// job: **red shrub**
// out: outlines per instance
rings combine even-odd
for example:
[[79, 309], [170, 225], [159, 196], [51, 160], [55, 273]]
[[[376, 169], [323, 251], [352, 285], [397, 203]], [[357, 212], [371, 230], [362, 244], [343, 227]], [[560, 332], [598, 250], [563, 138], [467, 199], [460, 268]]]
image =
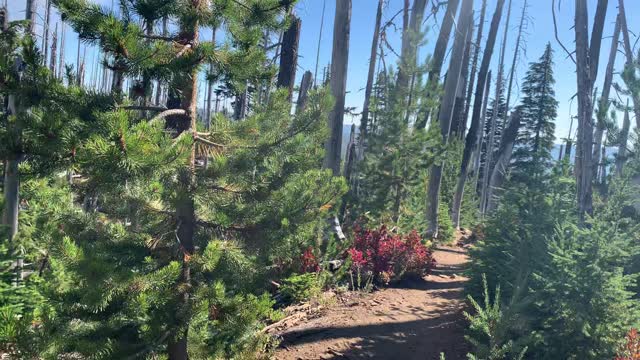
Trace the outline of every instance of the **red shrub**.
[[631, 329], [628, 333], [626, 337], [626, 343], [621, 350], [619, 355], [614, 360], [640, 360], [640, 337], [637, 329]]
[[347, 251], [352, 261], [352, 269], [364, 273], [371, 272], [378, 283], [387, 283], [393, 280], [398, 280], [403, 276], [407, 274], [422, 276], [429, 272], [434, 263], [431, 250], [422, 244], [420, 236], [415, 230], [404, 236], [388, 232], [387, 228], [383, 225], [380, 229], [374, 230], [362, 229], [356, 226], [354, 245]]
[[320, 267], [316, 257], [313, 252], [313, 248], [310, 246], [305, 251], [301, 257], [300, 262], [300, 269], [301, 273], [319, 272]]

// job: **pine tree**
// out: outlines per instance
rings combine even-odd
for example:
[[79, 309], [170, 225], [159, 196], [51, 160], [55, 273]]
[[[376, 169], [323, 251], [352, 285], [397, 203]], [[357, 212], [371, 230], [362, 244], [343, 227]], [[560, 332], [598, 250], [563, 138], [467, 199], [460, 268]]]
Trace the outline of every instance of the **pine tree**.
[[545, 51], [537, 62], [531, 63], [522, 87], [523, 97], [519, 110], [521, 115], [521, 126], [517, 140], [517, 146], [513, 155], [513, 180], [525, 183], [529, 183], [534, 178], [539, 176], [546, 171], [552, 162], [551, 153], [555, 137], [555, 119], [557, 115], [558, 103], [555, 99], [553, 68], [553, 52], [550, 44], [547, 44]]
[[[74, 147], [76, 175], [80, 177], [72, 188], [76, 204], [48, 217], [35, 239], [48, 245], [42, 293], [49, 304], [41, 308], [38, 327], [27, 350], [40, 357], [83, 356], [114, 358], [166, 356], [170, 359], [241, 357], [266, 346], [266, 337], [258, 332], [261, 322], [273, 317], [272, 300], [262, 294], [272, 264], [290, 264], [302, 250], [314, 242], [326, 219], [326, 212], [346, 190], [343, 180], [320, 168], [323, 155], [322, 143], [327, 137], [326, 119], [333, 103], [324, 89], [312, 92], [304, 110], [293, 116], [286, 91], [274, 92], [265, 107], [253, 106], [243, 121], [234, 121], [218, 113], [206, 132], [197, 123], [196, 93], [198, 72], [205, 64], [214, 63], [215, 78], [237, 94], [273, 75], [272, 68], [262, 69], [266, 59], [260, 43], [264, 29], [282, 29], [292, 1], [162, 1], [162, 7], [149, 6], [145, 0], [122, 3], [121, 18], [84, 0], [52, 0], [54, 4], [83, 40], [99, 46], [111, 59], [107, 65], [115, 72], [113, 99], [100, 101], [110, 106], [88, 106], [92, 111], [79, 114], [82, 120], [93, 119], [92, 132]], [[125, 78], [141, 75], [169, 84], [167, 107], [141, 107], [131, 102], [147, 99], [151, 86], [133, 86], [134, 101], [123, 98], [121, 90]], [[137, 25], [139, 19], [157, 19], [166, 16], [179, 27], [165, 36], [151, 36]], [[198, 40], [201, 28], [223, 24], [227, 44], [219, 47]], [[78, 201], [89, 193], [98, 201], [85, 212]], [[102, 97], [93, 94], [84, 103], [99, 102]], [[140, 110], [158, 113], [148, 120]]]

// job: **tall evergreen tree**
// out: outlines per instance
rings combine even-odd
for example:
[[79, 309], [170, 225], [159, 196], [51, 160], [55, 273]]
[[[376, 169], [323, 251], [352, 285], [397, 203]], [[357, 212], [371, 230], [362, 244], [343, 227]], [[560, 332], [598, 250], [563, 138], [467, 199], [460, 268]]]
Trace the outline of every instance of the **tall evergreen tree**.
[[558, 103], [555, 98], [553, 66], [553, 51], [550, 44], [547, 44], [544, 53], [537, 62], [531, 63], [522, 87], [523, 97], [522, 102], [519, 108], [521, 116], [521, 126], [518, 136], [516, 148], [513, 155], [513, 169], [514, 181], [530, 182], [531, 175], [539, 175], [547, 169], [552, 161], [550, 153], [553, 147], [555, 136], [555, 120], [557, 116]]

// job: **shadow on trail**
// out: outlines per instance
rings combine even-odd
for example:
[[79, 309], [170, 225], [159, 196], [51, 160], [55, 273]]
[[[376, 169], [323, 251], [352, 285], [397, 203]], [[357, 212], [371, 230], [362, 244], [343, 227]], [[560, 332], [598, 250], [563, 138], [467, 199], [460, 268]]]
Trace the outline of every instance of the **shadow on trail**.
[[458, 332], [463, 325], [460, 314], [451, 312], [438, 317], [406, 322], [386, 322], [379, 324], [362, 325], [349, 327], [330, 327], [305, 329], [288, 333], [284, 336], [282, 346], [315, 342], [329, 339], [352, 338], [362, 338], [358, 342], [352, 345], [349, 350], [342, 352], [335, 351], [321, 358], [326, 359], [397, 359], [400, 353], [403, 359], [439, 359], [440, 352], [444, 352], [448, 360], [465, 359], [468, 348], [464, 342], [457, 344], [457, 348], [451, 348], [451, 340], [446, 338], [448, 332], [457, 327]]

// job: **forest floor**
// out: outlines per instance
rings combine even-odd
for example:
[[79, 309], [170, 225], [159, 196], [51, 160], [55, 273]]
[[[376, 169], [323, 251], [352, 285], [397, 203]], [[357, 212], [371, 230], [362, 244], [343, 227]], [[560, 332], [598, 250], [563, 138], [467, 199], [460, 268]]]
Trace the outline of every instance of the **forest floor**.
[[461, 275], [468, 260], [465, 247], [458, 241], [457, 245], [437, 247], [434, 254], [437, 264], [432, 273], [422, 279], [407, 280], [388, 288], [370, 293], [352, 292], [341, 294], [325, 294], [325, 299], [314, 305], [304, 304], [288, 311], [291, 315], [277, 327], [268, 332], [281, 336], [282, 342], [275, 355], [278, 360], [335, 359], [439, 359], [440, 353], [445, 353], [447, 360], [466, 359], [468, 348], [464, 338], [466, 323], [462, 313], [465, 303], [463, 287], [467, 279]]

